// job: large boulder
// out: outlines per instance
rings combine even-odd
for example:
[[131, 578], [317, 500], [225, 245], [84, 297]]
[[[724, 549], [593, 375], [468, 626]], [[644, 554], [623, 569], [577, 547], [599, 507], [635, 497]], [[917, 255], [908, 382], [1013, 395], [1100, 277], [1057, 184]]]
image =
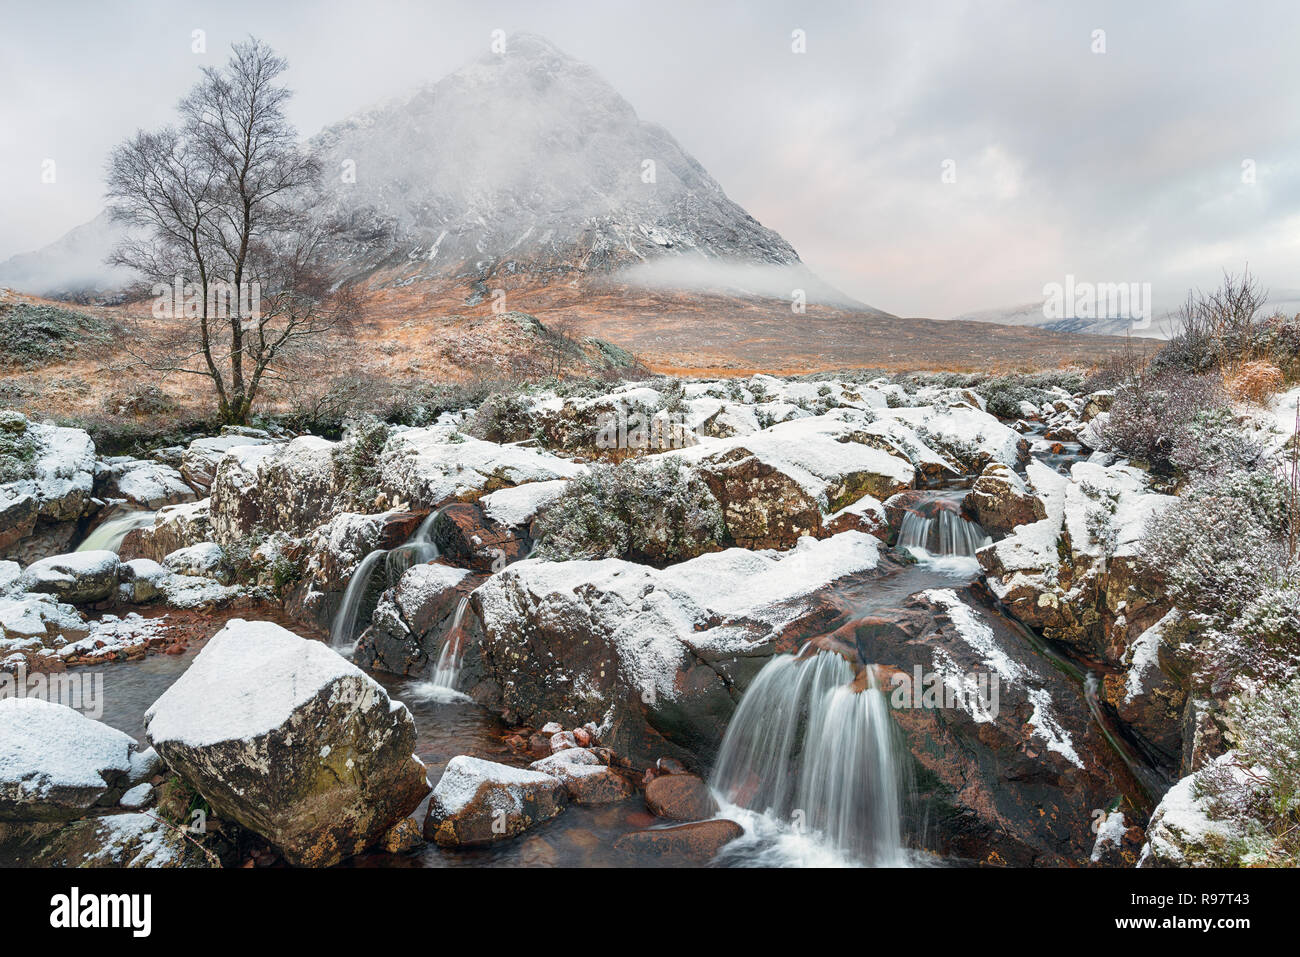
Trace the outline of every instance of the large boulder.
[[294, 865], [327, 866], [369, 848], [417, 807], [428, 792], [424, 766], [414, 755], [415, 725], [407, 708], [390, 700], [381, 685], [324, 645], [299, 637], [272, 623], [234, 619], [212, 638], [190, 667], [145, 714], [146, 735], [164, 761], [206, 798], [214, 811], [267, 838]]
[[569, 802], [565, 784], [557, 778], [534, 770], [517, 768], [468, 756], [457, 756], [450, 761], [433, 792], [424, 829], [425, 837], [443, 846], [475, 845], [510, 838], [560, 813]]
[[66, 602], [77, 604], [99, 601], [111, 597], [116, 593], [119, 577], [119, 556], [114, 552], [106, 550], [93, 550], [49, 557], [33, 563], [23, 570], [22, 585], [28, 592], [51, 594]]
[[98, 462], [96, 478], [96, 494], [103, 498], [123, 499], [144, 509], [156, 509], [193, 500], [194, 492], [175, 468], [158, 462], [127, 457], [114, 457]]
[[30, 494], [37, 499], [39, 519], [48, 522], [63, 522], [77, 519], [91, 506], [95, 467], [95, 446], [89, 435], [84, 430], [30, 422], [18, 413], [0, 412], [0, 477], [4, 478], [2, 499]]
[[835, 436], [840, 424], [807, 419], [796, 420], [755, 434], [713, 442], [673, 453], [694, 464], [722, 506], [729, 535], [740, 546], [750, 548], [791, 547], [801, 536], [823, 534], [824, 517], [868, 495], [882, 500], [913, 485], [917, 469], [906, 459], [874, 447]]
[[134, 738], [65, 706], [36, 698], [0, 696], [0, 821], [62, 821], [83, 817], [96, 810], [113, 807], [129, 787], [138, 782], [143, 757]]
[[264, 533], [283, 532], [293, 536], [303, 536], [337, 513], [357, 510], [357, 494], [335, 452], [343, 448], [342, 444], [307, 434], [284, 443], [229, 448], [218, 464], [211, 488], [211, 521], [215, 541], [231, 545], [247, 539], [257, 530]]
[[859, 532], [846, 532], [824, 540], [804, 539], [790, 552], [759, 553], [736, 548], [709, 554], [661, 570], [616, 559], [552, 563], [530, 559], [510, 566], [475, 590], [465, 628], [469, 639], [460, 686], [483, 704], [503, 710], [510, 720], [537, 728], [556, 720], [566, 727], [580, 726], [597, 706], [606, 714], [600, 740], [616, 752], [647, 763], [664, 754], [686, 757], [713, 755], [741, 692], [766, 659], [786, 644], [788, 625], [823, 610], [819, 596], [838, 579], [874, 573], [880, 561], [878, 539]]
[[271, 444], [272, 440], [266, 435], [223, 434], [224, 435], [194, 440], [182, 454], [179, 471], [185, 481], [200, 495], [208, 495], [215, 478], [217, 469], [225, 454], [235, 448]]

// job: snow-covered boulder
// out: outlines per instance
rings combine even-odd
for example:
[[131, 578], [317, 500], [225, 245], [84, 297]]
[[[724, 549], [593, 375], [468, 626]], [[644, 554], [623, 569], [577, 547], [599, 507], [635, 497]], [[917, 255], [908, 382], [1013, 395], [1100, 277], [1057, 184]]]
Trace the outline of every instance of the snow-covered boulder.
[[560, 497], [568, 486], [568, 479], [558, 479], [550, 481], [533, 482], [496, 491], [483, 496], [478, 503], [488, 519], [508, 528], [524, 528], [530, 525], [540, 511]]
[[178, 470], [158, 462], [127, 457], [115, 457], [100, 461], [98, 466], [96, 480], [96, 493], [103, 498], [124, 499], [142, 508], [155, 509], [194, 500], [194, 491], [184, 480]]
[[47, 824], [0, 826], [0, 848], [29, 867], [128, 868], [186, 868], [215, 866], [216, 862], [206, 857], [200, 847], [179, 828], [160, 819], [155, 812], [109, 814], [61, 824], [54, 830]]
[[137, 743], [132, 737], [63, 705], [29, 697], [1, 697], [0, 702], [0, 821], [56, 821], [83, 817], [94, 809], [114, 806], [128, 788], [139, 779], [135, 773], [140, 756]]
[[1028, 491], [1025, 481], [1009, 467], [997, 461], [987, 464], [962, 502], [962, 511], [992, 534], [1004, 534], [1019, 526], [1043, 520], [1048, 516], [1042, 499]]
[[424, 828], [426, 838], [444, 846], [474, 845], [510, 838], [559, 814], [568, 802], [568, 793], [562, 781], [550, 775], [462, 755], [451, 759], [433, 792]]
[[117, 553], [107, 550], [93, 550], [54, 556], [34, 562], [23, 571], [22, 585], [28, 592], [53, 594], [63, 601], [76, 604], [99, 601], [113, 596], [118, 586], [120, 561]]
[[625, 776], [601, 760], [599, 756], [588, 748], [578, 747], [568, 747], [532, 763], [529, 769], [557, 778], [564, 783], [573, 804], [594, 805], [615, 803], [632, 795], [636, 790]]
[[344, 448], [342, 444], [306, 434], [286, 443], [229, 448], [218, 464], [211, 488], [210, 511], [214, 540], [227, 546], [247, 539], [255, 532], [283, 532], [295, 536], [304, 535], [339, 512], [357, 510], [356, 490], [352, 488], [336, 453]]
[[121, 600], [130, 603], [143, 603], [151, 601], [159, 596], [163, 582], [171, 573], [160, 564], [149, 559], [136, 559], [122, 562], [119, 568], [119, 596]]
[[481, 701], [500, 707], [520, 722], [539, 727], [553, 720], [573, 728], [594, 713], [604, 714], [600, 739], [618, 753], [653, 760], [664, 753], [712, 752], [734, 707], [734, 695], [775, 650], [783, 629], [818, 608], [818, 594], [837, 579], [874, 571], [880, 559], [878, 539], [854, 530], [822, 540], [804, 539], [787, 552], [727, 549], [662, 569], [619, 560], [552, 562], [529, 560], [513, 564], [474, 590], [467, 629], [478, 639], [466, 654], [461, 686]]
[[168, 554], [184, 548], [214, 539], [210, 518], [210, 499], [205, 499], [162, 508], [154, 515], [153, 524], [130, 530], [121, 543], [119, 554], [123, 560], [146, 558], [160, 563]]
[[235, 434], [228, 434], [219, 436], [199, 439], [192, 441], [182, 456], [179, 471], [185, 481], [200, 494], [205, 495], [210, 491], [218, 467], [227, 452], [241, 447], [271, 444], [272, 440], [265, 436], [250, 436]]
[[854, 441], [841, 441], [827, 433], [828, 423], [805, 417], [755, 434], [714, 442], [672, 453], [695, 465], [722, 506], [728, 531], [735, 543], [747, 548], [790, 547], [802, 536], [822, 534], [824, 517], [868, 495], [882, 500], [913, 485], [917, 471], [906, 459]]
[[424, 765], [414, 756], [415, 726], [408, 709], [390, 699], [381, 685], [323, 644], [302, 638], [272, 623], [234, 619], [213, 637], [178, 681], [145, 713], [147, 738], [170, 768], [196, 788], [217, 812], [266, 837], [295, 865], [326, 866], [365, 850], [416, 808], [428, 792]]
[[473, 501], [485, 493], [513, 486], [575, 477], [586, 472], [586, 467], [534, 448], [512, 445], [501, 445], [472, 438], [450, 441], [445, 432], [435, 429], [409, 429], [395, 432], [385, 446], [380, 458], [381, 488], [391, 496], [419, 508], [435, 508], [454, 500]]
[[76, 519], [91, 505], [95, 470], [95, 446], [89, 435], [84, 430], [31, 422], [16, 412], [3, 412], [0, 421], [0, 448], [4, 465], [0, 472], [6, 480], [0, 487], [4, 492], [0, 500], [10, 500], [25, 495], [36, 497], [40, 521], [61, 522]]
[[927, 406], [890, 408], [877, 411], [881, 420], [891, 418], [905, 424], [928, 446], [957, 461], [968, 471], [978, 472], [990, 461], [996, 461], [1013, 468], [1028, 460], [1028, 443], [1014, 430], [1002, 423], [993, 415], [968, 405], [953, 405], [946, 407]]
[[163, 558], [162, 565], [168, 570], [176, 574], [211, 578], [223, 584], [231, 584], [231, 574], [228, 561], [224, 549], [215, 542], [202, 542], [173, 551]]

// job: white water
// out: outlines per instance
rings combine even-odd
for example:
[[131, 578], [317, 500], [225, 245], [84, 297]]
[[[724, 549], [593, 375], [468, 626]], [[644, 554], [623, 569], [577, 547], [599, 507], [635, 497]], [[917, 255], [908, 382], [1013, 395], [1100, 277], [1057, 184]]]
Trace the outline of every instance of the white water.
[[403, 573], [414, 565], [434, 560], [440, 555], [432, 539], [433, 527], [441, 510], [435, 510], [426, 517], [404, 544], [390, 550], [379, 549], [367, 554], [358, 565], [349, 581], [338, 610], [331, 624], [331, 643], [335, 650], [350, 655], [363, 628], [358, 628], [358, 620], [374, 569], [380, 559], [384, 559], [386, 584], [390, 587], [400, 580]]
[[942, 557], [954, 556], [973, 557], [979, 549], [990, 543], [991, 539], [977, 523], [965, 519], [955, 511], [940, 509], [932, 519], [910, 510], [905, 514], [899, 531], [898, 544], [914, 553], [923, 551], [931, 555]]
[[469, 600], [468, 596], [461, 596], [445, 638], [431, 679], [421, 683], [412, 689], [413, 696], [421, 699], [447, 702], [461, 700], [470, 700], [468, 696], [456, 690], [463, 658], [461, 627]]
[[151, 511], [130, 510], [113, 514], [98, 525], [78, 547], [76, 551], [106, 550], [118, 552], [125, 537], [132, 530], [152, 525], [156, 513]]
[[853, 668], [839, 655], [824, 651], [807, 658], [779, 655], [764, 667], [745, 694], [723, 740], [711, 784], [724, 802], [754, 811], [766, 818], [761, 827], [780, 835], [780, 853], [820, 859], [829, 851], [849, 862], [898, 867], [909, 863], [902, 841], [901, 824], [908, 763], [884, 694], [877, 688], [871, 671], [867, 689], [855, 692]]

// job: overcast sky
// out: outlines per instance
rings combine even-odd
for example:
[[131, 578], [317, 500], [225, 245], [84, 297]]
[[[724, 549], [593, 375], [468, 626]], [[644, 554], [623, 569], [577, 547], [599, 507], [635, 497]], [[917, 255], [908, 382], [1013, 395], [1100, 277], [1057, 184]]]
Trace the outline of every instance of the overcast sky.
[[[646, 118], [668, 128], [742, 206], [791, 242], [811, 269], [865, 302], [900, 315], [943, 316], [1041, 299], [1043, 284], [1052, 281], [1151, 282], [1157, 308], [1247, 262], [1276, 291], [1300, 285], [1300, 2], [951, 2], [867, 3], [541, 2], [157, 2], [28, 3], [0, 0], [0, 258], [41, 247], [101, 211], [103, 162], [112, 146], [137, 128], [165, 123], [201, 65], [222, 62], [231, 42], [253, 32], [289, 57], [294, 119], [304, 137], [345, 115], [448, 73], [487, 50], [492, 29], [534, 31], [597, 68]], [[57, 182], [41, 184], [42, 160], [56, 160]], [[206, 31], [207, 54], [190, 52], [195, 29]], [[806, 31], [806, 54], [790, 50], [795, 29]], [[1093, 53], [1096, 30], [1104, 30], [1105, 53]], [[1253, 162], [1254, 182], [1242, 182], [1245, 161]], [[947, 159], [957, 181], [942, 182]]]

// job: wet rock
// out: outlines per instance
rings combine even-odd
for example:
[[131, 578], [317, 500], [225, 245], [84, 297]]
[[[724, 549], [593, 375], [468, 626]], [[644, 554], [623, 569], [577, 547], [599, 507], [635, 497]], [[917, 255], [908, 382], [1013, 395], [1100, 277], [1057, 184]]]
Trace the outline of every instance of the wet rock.
[[415, 727], [408, 709], [391, 701], [380, 685], [324, 645], [297, 636], [272, 623], [232, 620], [213, 638], [177, 682], [145, 714], [148, 739], [168, 765], [208, 800], [214, 811], [267, 838], [295, 866], [327, 866], [371, 847], [416, 807], [428, 792], [424, 765], [414, 757]]
[[34, 562], [23, 571], [21, 584], [28, 592], [51, 594], [63, 601], [75, 604], [94, 602], [114, 596], [118, 585], [120, 559], [113, 551], [102, 550], [70, 553], [54, 556]]
[[696, 775], [684, 774], [667, 774], [657, 777], [646, 786], [645, 797], [648, 810], [659, 817], [682, 821], [697, 821], [711, 818], [718, 813], [718, 806], [705, 782]]
[[740, 824], [724, 819], [710, 820], [631, 832], [618, 838], [614, 844], [615, 850], [634, 856], [638, 859], [654, 859], [663, 863], [704, 864], [711, 860], [726, 844], [742, 836], [744, 832]]
[[635, 793], [635, 789], [625, 776], [608, 766], [598, 755], [584, 748], [574, 748], [561, 751], [533, 763], [529, 768], [558, 778], [563, 782], [573, 803], [584, 805], [597, 805], [613, 803], [626, 799]]
[[1039, 497], [1029, 492], [1020, 476], [1007, 466], [999, 462], [989, 462], [962, 502], [962, 511], [991, 534], [1004, 534], [1019, 526], [1033, 523], [1047, 518], [1046, 506]]
[[568, 794], [562, 780], [537, 771], [516, 768], [467, 756], [458, 756], [451, 760], [434, 790], [424, 828], [425, 837], [443, 846], [475, 845], [510, 838], [560, 813], [568, 802]]
[[36, 698], [0, 696], [0, 804], [0, 821], [63, 821], [86, 816], [95, 809], [115, 806], [130, 785], [139, 755], [136, 740], [71, 708]]
[[878, 540], [856, 531], [821, 540], [804, 539], [796, 549], [774, 555], [735, 549], [703, 556], [662, 570], [619, 560], [519, 563], [492, 577], [474, 592], [468, 617], [475, 653], [466, 657], [463, 672], [476, 700], [505, 712], [510, 722], [538, 727], [552, 720], [571, 728], [590, 715], [592, 695], [609, 704], [609, 718], [602, 723], [600, 741], [630, 759], [646, 764], [661, 755], [711, 755], [721, 739], [739, 692], [783, 638], [783, 628], [821, 608], [817, 595], [834, 580], [875, 570], [880, 560]]
[[376, 606], [371, 625], [361, 636], [353, 660], [364, 667], [396, 674], [427, 674], [437, 661], [441, 644], [449, 635], [461, 602], [482, 579], [465, 570], [441, 564], [419, 564], [408, 569], [395, 586], [382, 594]]
[[411, 818], [404, 818], [390, 829], [385, 835], [381, 845], [386, 852], [392, 854], [404, 853], [417, 849], [425, 844], [424, 838], [419, 825]]
[[477, 505], [465, 503], [454, 503], [443, 508], [433, 526], [432, 535], [441, 556], [458, 565], [484, 572], [498, 571], [506, 565], [524, 557], [531, 546], [530, 541], [515, 534], [511, 530], [488, 519]]
[[35, 494], [18, 490], [7, 486], [0, 486], [0, 554], [24, 538], [31, 534], [36, 524], [40, 509], [40, 502]]

